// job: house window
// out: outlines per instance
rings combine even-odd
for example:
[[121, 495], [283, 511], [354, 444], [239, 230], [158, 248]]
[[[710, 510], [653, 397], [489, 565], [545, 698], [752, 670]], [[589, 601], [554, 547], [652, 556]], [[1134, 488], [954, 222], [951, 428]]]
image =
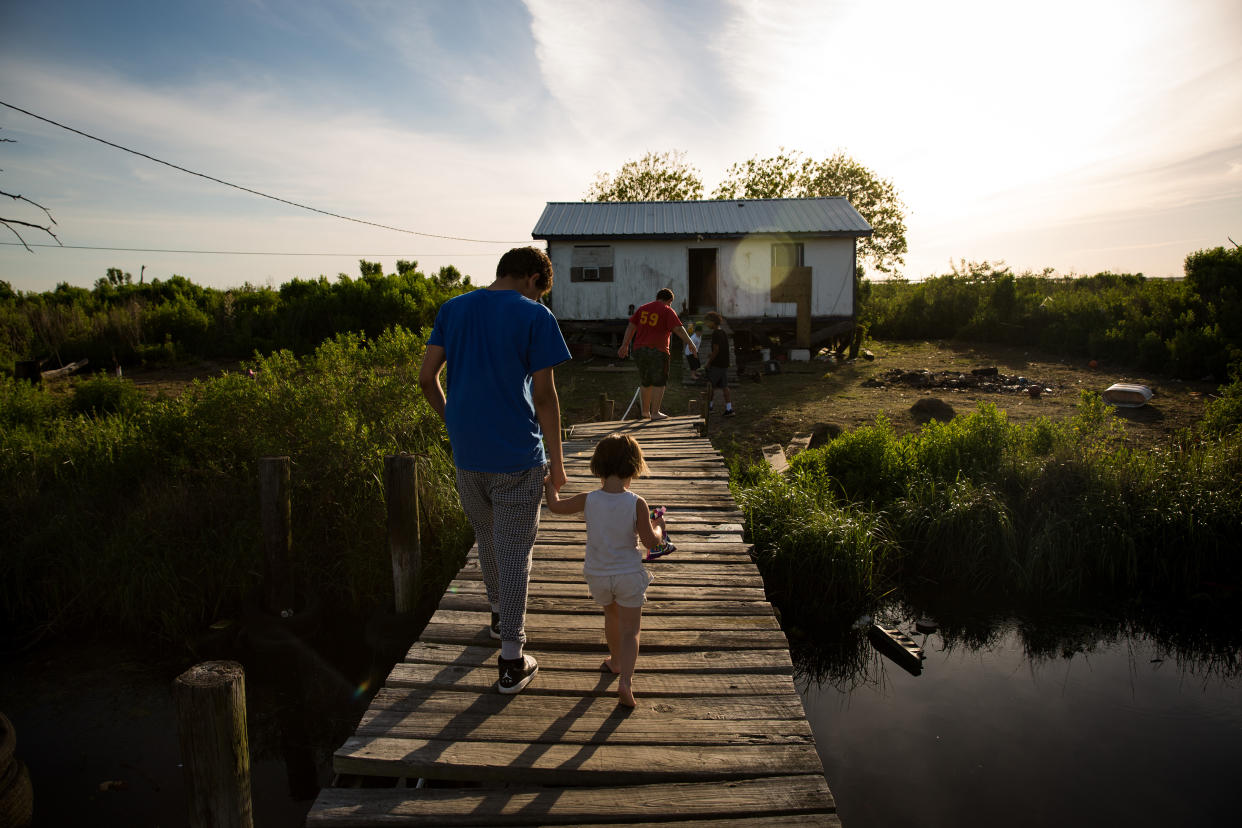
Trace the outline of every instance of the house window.
[[804, 267], [803, 243], [773, 243], [772, 248], [772, 267]]
[[575, 245], [572, 250], [570, 282], [612, 282], [614, 278], [614, 254], [612, 245]]

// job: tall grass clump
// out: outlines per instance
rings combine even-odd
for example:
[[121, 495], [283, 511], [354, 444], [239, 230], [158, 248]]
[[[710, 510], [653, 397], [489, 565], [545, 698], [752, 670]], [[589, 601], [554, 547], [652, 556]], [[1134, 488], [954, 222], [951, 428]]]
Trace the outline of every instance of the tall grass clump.
[[419, 453], [419, 487], [426, 586], [457, 571], [470, 534], [456, 507], [451, 460], [440, 422], [415, 389], [423, 338], [396, 327], [371, 342], [356, 334], [338, 335], [302, 359], [285, 352], [258, 357], [247, 366], [255, 375], [231, 373], [193, 384], [181, 396], [133, 403], [114, 380], [81, 383], [68, 404], [47, 401], [51, 395], [6, 382], [0, 389], [0, 420], [14, 424], [0, 433], [0, 479], [9, 495], [0, 509], [0, 529], [8, 540], [0, 565], [0, 621], [18, 634], [91, 629], [177, 642], [214, 620], [239, 614], [263, 580], [256, 467], [261, 456], [290, 456], [294, 555], [300, 588], [338, 607], [365, 612], [391, 600], [391, 572], [387, 549], [382, 474], [385, 454]]
[[847, 508], [836, 496], [833, 486], [814, 474], [796, 474], [790, 479], [769, 473], [739, 493], [739, 505], [747, 517], [749, 540], [755, 544], [756, 556], [773, 598], [789, 609], [813, 606], [817, 612], [849, 617], [866, 608], [887, 578], [886, 570], [894, 565], [894, 545], [888, 540], [884, 526], [874, 513]]
[[[1138, 451], [1127, 442], [1123, 424], [1097, 395], [1084, 392], [1076, 416], [1060, 423], [1012, 424], [994, 406], [982, 405], [974, 413], [897, 438], [884, 422], [845, 435], [794, 459], [791, 477], [736, 483], [764, 579], [776, 594], [810, 601], [824, 591], [843, 605], [860, 606], [891, 593], [934, 591], [1023, 602], [1181, 598], [1218, 587], [1236, 588], [1242, 579], [1242, 434], [1188, 436], [1167, 446]], [[865, 567], [842, 550], [869, 550]]]

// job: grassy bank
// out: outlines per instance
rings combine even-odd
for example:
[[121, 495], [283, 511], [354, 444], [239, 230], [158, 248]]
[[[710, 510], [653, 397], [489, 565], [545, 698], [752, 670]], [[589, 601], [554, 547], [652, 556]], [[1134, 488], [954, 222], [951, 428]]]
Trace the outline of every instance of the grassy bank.
[[6, 539], [0, 562], [0, 623], [21, 641], [48, 632], [114, 632], [173, 642], [183, 641], [216, 620], [235, 616], [262, 582], [257, 463], [262, 456], [291, 456], [293, 537], [297, 572], [305, 589], [333, 605], [366, 611], [392, 601], [382, 481], [385, 454], [418, 452], [426, 588], [442, 591], [445, 576], [456, 571], [471, 536], [456, 506], [451, 463], [440, 422], [415, 389], [424, 337], [396, 328], [369, 342], [352, 333], [327, 341], [305, 358], [282, 351], [246, 364], [255, 373], [229, 373], [194, 383], [176, 398], [147, 399], [125, 381], [101, 377], [77, 383], [71, 394], [56, 394], [7, 379], [0, 380], [0, 480], [7, 496], [0, 507], [0, 531]]
[[948, 423], [930, 423], [919, 432], [898, 436], [885, 419], [841, 435], [824, 446], [796, 457], [789, 477], [776, 477], [760, 464], [737, 469], [733, 482], [769, 593], [787, 614], [827, 605], [844, 618], [875, 610], [883, 600], [933, 591], [983, 602], [999, 597], [1015, 602], [1160, 599], [1236, 589], [1242, 581], [1239, 529], [1242, 525], [1242, 436], [1228, 423], [1168, 445], [1136, 450], [1124, 442], [1124, 425], [1095, 394], [1083, 393], [1078, 413], [1067, 421], [1014, 424], [988, 403]]

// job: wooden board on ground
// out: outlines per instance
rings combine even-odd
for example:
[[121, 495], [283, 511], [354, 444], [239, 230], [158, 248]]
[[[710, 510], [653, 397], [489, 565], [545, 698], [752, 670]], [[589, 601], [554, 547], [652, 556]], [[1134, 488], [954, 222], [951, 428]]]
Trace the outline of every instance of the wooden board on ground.
[[789, 466], [784, 450], [780, 445], [773, 444], [763, 446], [761, 450], [767, 463], [776, 473], [781, 474], [788, 470]]
[[494, 825], [522, 825], [524, 815], [537, 810], [546, 825], [568, 825], [609, 824], [619, 813], [632, 814], [630, 818], [676, 826], [680, 820], [693, 820], [702, 827], [709, 820], [729, 819], [763, 827], [759, 820], [790, 818], [789, 825], [836, 825], [833, 798], [822, 778], [809, 775], [736, 780], [724, 783], [685, 783], [655, 784], [632, 788], [586, 787], [565, 789], [550, 797], [547, 788], [511, 786], [503, 789], [447, 788], [421, 790], [416, 797], [404, 789], [329, 789], [321, 798], [322, 807], [309, 824], [346, 828], [379, 823], [416, 826], [464, 826], [480, 824], [479, 814], [488, 814]]

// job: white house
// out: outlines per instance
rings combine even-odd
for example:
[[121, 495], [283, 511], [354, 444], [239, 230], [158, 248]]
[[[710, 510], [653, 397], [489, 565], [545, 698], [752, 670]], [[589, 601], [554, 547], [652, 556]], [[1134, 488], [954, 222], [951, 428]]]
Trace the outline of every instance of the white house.
[[546, 240], [556, 279], [549, 303], [562, 323], [626, 318], [631, 307], [653, 300], [659, 288], [670, 288], [675, 295], [674, 307], [684, 315], [697, 316], [711, 309], [721, 312], [733, 326], [784, 321], [790, 328], [799, 317], [818, 328], [852, 321], [855, 313], [854, 280], [857, 238], [872, 234], [872, 228], [844, 198], [658, 202], [549, 202], [532, 232], [532, 238]]

